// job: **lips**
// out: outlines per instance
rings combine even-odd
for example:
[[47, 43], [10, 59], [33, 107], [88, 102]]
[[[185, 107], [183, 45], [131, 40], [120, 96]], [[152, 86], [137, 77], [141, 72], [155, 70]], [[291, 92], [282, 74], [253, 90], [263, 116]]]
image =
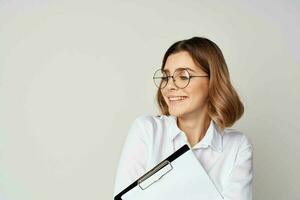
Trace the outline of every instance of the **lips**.
[[183, 102], [189, 97], [186, 96], [168, 96], [169, 105], [170, 104], [175, 104]]
[[186, 96], [171, 96], [167, 98], [171, 101], [179, 100], [183, 100], [187, 98]]

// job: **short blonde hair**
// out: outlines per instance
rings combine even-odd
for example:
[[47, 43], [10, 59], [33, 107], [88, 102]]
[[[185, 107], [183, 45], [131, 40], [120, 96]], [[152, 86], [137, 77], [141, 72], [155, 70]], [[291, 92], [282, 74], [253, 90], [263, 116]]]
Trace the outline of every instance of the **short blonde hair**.
[[[244, 112], [244, 107], [238, 95], [230, 81], [230, 77], [226, 62], [220, 49], [216, 44], [207, 38], [199, 37], [192, 37], [192, 38], [175, 42], [167, 50], [163, 58], [161, 69], [164, 69], [166, 61], [169, 55], [184, 51], [188, 52], [197, 66], [209, 75], [209, 86], [207, 106], [209, 116], [217, 125], [222, 132], [226, 127], [230, 127], [239, 119], [240, 119]], [[156, 96], [156, 100], [162, 115], [170, 115], [167, 104], [163, 97], [160, 89], [158, 89]]]

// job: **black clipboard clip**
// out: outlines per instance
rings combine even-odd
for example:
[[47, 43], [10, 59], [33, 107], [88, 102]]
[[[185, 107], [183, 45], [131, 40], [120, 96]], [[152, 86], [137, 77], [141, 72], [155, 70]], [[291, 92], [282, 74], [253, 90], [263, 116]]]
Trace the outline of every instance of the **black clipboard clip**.
[[173, 167], [170, 161], [166, 160], [156, 166], [151, 170], [140, 178], [139, 180], [138, 178], [138, 184], [141, 189], [144, 190], [151, 186], [153, 184], [158, 181], [165, 175], [170, 172], [173, 168]]

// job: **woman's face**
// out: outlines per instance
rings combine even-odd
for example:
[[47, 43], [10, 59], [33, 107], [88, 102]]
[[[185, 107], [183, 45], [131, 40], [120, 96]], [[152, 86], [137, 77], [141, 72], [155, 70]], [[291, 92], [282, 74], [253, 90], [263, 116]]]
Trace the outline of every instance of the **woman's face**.
[[[195, 116], [195, 117], [204, 114], [203, 112], [207, 112], [206, 109], [206, 102], [208, 95], [209, 77], [193, 77], [185, 88], [181, 89], [176, 87], [171, 77], [169, 80], [167, 86], [162, 89], [161, 90], [163, 97], [169, 108], [169, 114], [179, 117], [190, 115]], [[172, 75], [177, 68], [182, 67], [186, 67], [190, 68], [189, 73], [196, 76], [209, 75], [198, 67], [197, 67], [189, 53], [184, 51], [169, 55], [165, 64], [164, 70], [166, 70], [168, 75]], [[184, 95], [184, 99], [174, 100], [170, 99], [170, 97], [180, 97]]]

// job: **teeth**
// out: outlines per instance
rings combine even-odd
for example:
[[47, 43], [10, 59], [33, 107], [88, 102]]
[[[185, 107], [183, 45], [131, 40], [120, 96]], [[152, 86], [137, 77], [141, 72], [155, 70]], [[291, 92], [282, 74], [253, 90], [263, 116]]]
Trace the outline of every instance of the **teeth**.
[[173, 101], [178, 100], [182, 100], [188, 97], [170, 97], [169, 100]]

